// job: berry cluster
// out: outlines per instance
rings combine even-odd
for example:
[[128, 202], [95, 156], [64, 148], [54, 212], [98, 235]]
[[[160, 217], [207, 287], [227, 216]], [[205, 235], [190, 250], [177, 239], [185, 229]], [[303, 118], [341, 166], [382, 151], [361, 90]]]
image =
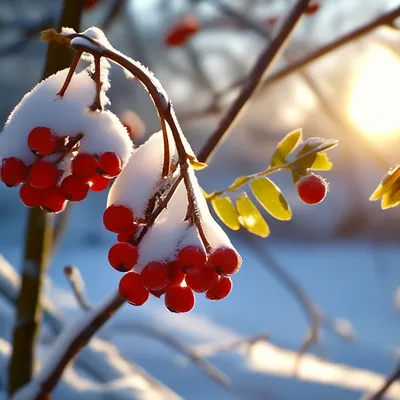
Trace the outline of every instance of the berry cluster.
[[101, 154], [78, 153], [80, 136], [58, 136], [49, 127], [36, 127], [29, 132], [27, 143], [30, 150], [35, 156], [34, 162], [29, 165], [25, 164], [23, 160], [15, 157], [7, 157], [2, 160], [0, 172], [1, 180], [9, 187], [22, 185], [20, 189], [20, 198], [27, 207], [40, 207], [49, 212], [59, 212], [63, 210], [68, 200], [77, 202], [85, 199], [89, 191], [101, 191], [107, 188], [109, 180], [117, 176], [122, 171], [122, 163], [120, 157], [115, 152], [105, 152]]
[[165, 294], [165, 305], [170, 311], [179, 313], [188, 312], [194, 307], [195, 300], [193, 292], [204, 293], [209, 300], [219, 300], [228, 296], [232, 287], [230, 276], [238, 272], [241, 265], [240, 255], [231, 247], [218, 247], [207, 254], [203, 248], [192, 245], [187, 245], [179, 250], [174, 259], [170, 258], [166, 260], [155, 260], [148, 262], [142, 267], [140, 272], [127, 272], [137, 267], [140, 251], [136, 244], [138, 235], [145, 226], [135, 221], [132, 210], [126, 206], [114, 204], [108, 207], [104, 212], [103, 221], [106, 228], [110, 231], [118, 234], [117, 238], [118, 242], [110, 248], [108, 255], [110, 265], [118, 271], [128, 273], [121, 279], [119, 288], [121, 296], [125, 298], [129, 303], [139, 306], [146, 302], [150, 294], [159, 297]]

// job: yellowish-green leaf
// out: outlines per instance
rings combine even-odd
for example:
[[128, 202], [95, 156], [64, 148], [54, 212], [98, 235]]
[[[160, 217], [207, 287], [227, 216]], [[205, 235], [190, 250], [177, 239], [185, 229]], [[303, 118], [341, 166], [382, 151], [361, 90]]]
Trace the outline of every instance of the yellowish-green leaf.
[[299, 159], [293, 163], [290, 167], [292, 175], [293, 182], [296, 184], [299, 179], [303, 176], [307, 175], [309, 170], [330, 170], [333, 166], [326, 154], [327, 153], [321, 152], [315, 152], [307, 156]]
[[192, 167], [193, 167], [194, 170], [201, 170], [207, 167], [208, 165], [205, 163], [201, 162], [197, 160], [194, 160], [190, 162]]
[[328, 150], [338, 145], [338, 140], [334, 139], [314, 138], [308, 138], [304, 143], [302, 147], [296, 155], [296, 159], [302, 156], [308, 157], [306, 156], [319, 152], [323, 152]]
[[213, 208], [215, 212], [222, 222], [232, 230], [239, 230], [240, 228], [239, 216], [237, 211], [229, 197], [215, 197], [211, 202]]
[[235, 179], [235, 180], [229, 187], [226, 191], [234, 191], [236, 190], [248, 182], [251, 178], [252, 177], [246, 176], [242, 176]]
[[262, 237], [266, 237], [269, 235], [270, 231], [267, 223], [255, 205], [245, 192], [238, 197], [236, 201], [236, 205], [239, 215], [239, 220], [244, 227], [250, 232], [257, 235]]
[[268, 212], [276, 219], [285, 221], [290, 220], [292, 216], [292, 212], [290, 207], [288, 203], [277, 185], [266, 177], [253, 180], [250, 184], [250, 186], [254, 195], [260, 203], [265, 209]]
[[392, 208], [398, 206], [400, 203], [400, 182], [396, 181], [391, 187], [388, 191], [383, 194], [381, 204], [381, 208], [384, 209]]
[[208, 195], [209, 196], [205, 190], [201, 187], [200, 188], [201, 192], [203, 196], [207, 199]]
[[325, 152], [317, 152], [319, 153], [315, 153], [315, 157], [309, 169], [314, 170], [325, 170], [323, 171], [331, 170], [333, 166]]
[[400, 165], [399, 165], [394, 168], [388, 171], [388, 172], [382, 180], [378, 187], [376, 189], [370, 197], [369, 201], [374, 201], [379, 199], [380, 198], [387, 192], [388, 192], [395, 183], [400, 177]]
[[275, 151], [272, 156], [270, 165], [271, 167], [281, 165], [286, 162], [286, 158], [291, 152], [295, 150], [297, 146], [301, 143], [302, 139], [302, 129], [298, 129], [286, 135], [283, 139], [278, 145]]

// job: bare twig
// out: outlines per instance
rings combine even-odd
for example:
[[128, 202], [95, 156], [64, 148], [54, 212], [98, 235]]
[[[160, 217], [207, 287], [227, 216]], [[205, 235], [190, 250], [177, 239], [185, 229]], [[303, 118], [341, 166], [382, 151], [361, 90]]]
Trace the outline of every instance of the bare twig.
[[279, 53], [284, 47], [291, 34], [307, 7], [309, 0], [298, 0], [286, 18], [275, 38], [267, 45], [247, 78], [242, 90], [237, 98], [230, 107], [207, 142], [199, 153], [199, 160], [203, 162], [214, 152], [228, 134], [233, 126], [239, 118], [240, 113], [244, 111], [246, 106], [254, 92], [258, 89], [259, 85], [272, 63], [277, 57]]
[[393, 383], [400, 379], [400, 365], [398, 365], [392, 374], [388, 376], [383, 385], [378, 391], [365, 397], [365, 400], [375, 400], [382, 399], [385, 394], [389, 389]]
[[[174, 336], [168, 334], [153, 327], [143, 325], [128, 323], [112, 325], [112, 331], [119, 333], [125, 331], [129, 332], [130, 334], [135, 333], [141, 334], [147, 337], [151, 337], [158, 340], [182, 354], [184, 355], [194, 363], [214, 381], [223, 386], [228, 386], [230, 383], [230, 379], [225, 374], [212, 364], [205, 359], [195, 351]], [[107, 337], [110, 333], [110, 330], [107, 331]]]
[[88, 311], [92, 308], [88, 299], [88, 296], [85, 290], [85, 284], [80, 273], [79, 269], [73, 266], [64, 266], [64, 272], [71, 286], [73, 292], [79, 305], [84, 311]]

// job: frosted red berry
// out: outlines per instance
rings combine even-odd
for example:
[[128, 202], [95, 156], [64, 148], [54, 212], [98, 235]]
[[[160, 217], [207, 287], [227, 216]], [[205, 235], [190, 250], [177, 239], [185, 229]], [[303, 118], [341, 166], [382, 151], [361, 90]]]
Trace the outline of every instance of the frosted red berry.
[[143, 285], [150, 290], [157, 291], [162, 289], [166, 287], [169, 281], [169, 273], [167, 265], [165, 262], [158, 262], [154, 261], [147, 264], [143, 269], [140, 275], [142, 280]]
[[225, 276], [220, 276], [218, 280], [214, 283], [206, 293], [206, 297], [207, 299], [215, 301], [220, 300], [226, 298], [230, 293], [232, 289], [232, 282], [230, 278]]
[[168, 289], [165, 296], [165, 305], [169, 311], [176, 313], [184, 313], [188, 312], [192, 310], [195, 304], [195, 298], [192, 290], [189, 287], [175, 286]]
[[327, 192], [327, 184], [324, 179], [320, 176], [314, 174], [310, 174], [298, 180], [297, 187], [298, 195], [302, 201], [308, 204], [317, 204], [323, 201], [326, 196]]
[[29, 171], [28, 178], [28, 182], [34, 187], [38, 189], [47, 189], [53, 186], [57, 183], [59, 173], [56, 164], [48, 161], [43, 160], [37, 162], [32, 165]]
[[228, 275], [232, 275], [238, 272], [241, 266], [241, 259], [238, 253], [234, 249], [230, 248], [217, 248], [209, 257], [208, 265], [216, 270], [219, 274]]
[[100, 192], [104, 190], [108, 187], [110, 180], [106, 177], [102, 176], [98, 174], [94, 174], [88, 178], [89, 186], [90, 186], [90, 190], [96, 192]]
[[180, 250], [177, 259], [179, 264], [184, 271], [191, 268], [200, 268], [204, 266], [207, 260], [207, 257], [203, 249], [196, 246], [189, 245]]
[[43, 198], [41, 206], [45, 211], [55, 213], [61, 212], [66, 208], [67, 200], [63, 192], [60, 187], [55, 186], [43, 191]]
[[177, 261], [173, 261], [168, 263], [169, 278], [169, 282], [167, 286], [167, 288], [174, 286], [180, 285], [183, 281], [185, 277], [185, 274]]
[[122, 168], [122, 163], [120, 158], [116, 153], [112, 152], [106, 152], [101, 154], [98, 161], [100, 166], [100, 169], [101, 173], [107, 177], [111, 178], [115, 177], [121, 172]]
[[141, 306], [147, 301], [149, 297], [149, 293], [147, 289], [142, 285], [140, 277], [137, 273], [129, 272], [122, 277], [119, 284], [119, 292], [121, 297], [131, 304], [137, 306]]
[[200, 24], [197, 18], [193, 16], [187, 16], [182, 20], [178, 22], [178, 23], [171, 27], [166, 36], [165, 42], [169, 46], [181, 46], [185, 44], [192, 36], [198, 32], [200, 28]]
[[188, 270], [185, 280], [188, 287], [189, 287], [194, 291], [200, 293], [204, 293], [217, 281], [219, 277], [217, 272], [213, 268], [205, 267], [200, 269], [194, 269]]
[[30, 207], [40, 207], [42, 204], [45, 191], [32, 187], [29, 183], [25, 183], [21, 186], [20, 191], [20, 196], [21, 200], [25, 206]]
[[99, 168], [99, 164], [97, 159], [92, 155], [88, 153], [81, 153], [76, 156], [73, 160], [71, 165], [71, 169], [73, 174], [82, 178], [87, 178], [95, 174]]
[[24, 182], [25, 182], [27, 174], [27, 169], [25, 163], [21, 160], [17, 158], [13, 157], [5, 158], [2, 162], [0, 171], [1, 179], [7, 186], [16, 186]]
[[36, 127], [29, 132], [28, 139], [28, 145], [31, 151], [36, 154], [44, 156], [51, 154], [56, 150], [57, 142], [57, 138], [53, 131], [49, 128], [45, 127]]
[[138, 257], [138, 248], [129, 243], [125, 242], [118, 242], [111, 247], [108, 254], [108, 259], [111, 266], [118, 271], [122, 272], [126, 272], [132, 269], [136, 265]]
[[312, 15], [314, 14], [320, 9], [321, 5], [319, 1], [320, 0], [311, 0], [308, 5], [305, 11], [305, 14], [308, 15]]
[[134, 223], [134, 217], [132, 211], [128, 207], [121, 205], [115, 204], [108, 207], [105, 211], [103, 215], [103, 222], [106, 229], [112, 232], [117, 233], [121, 233], [130, 232]]
[[81, 201], [86, 198], [89, 190], [89, 184], [85, 180], [74, 175], [70, 175], [65, 177], [61, 183], [61, 188], [66, 197], [70, 201]]

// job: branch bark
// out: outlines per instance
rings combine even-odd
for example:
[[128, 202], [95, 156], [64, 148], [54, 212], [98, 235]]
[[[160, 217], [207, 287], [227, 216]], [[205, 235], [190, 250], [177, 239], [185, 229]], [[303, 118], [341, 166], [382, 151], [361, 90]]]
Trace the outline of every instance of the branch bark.
[[[23, 267], [21, 288], [17, 302], [17, 308], [15, 326], [13, 334], [13, 349], [9, 367], [9, 382], [8, 386], [9, 394], [13, 393], [32, 379], [35, 361], [35, 345], [42, 318], [41, 294], [43, 277], [51, 250], [52, 233], [50, 216], [38, 208], [30, 209], [29, 214]], [[68, 67], [71, 61], [72, 52], [56, 43], [50, 43], [49, 47], [44, 75], [46, 77], [61, 69]], [[84, 0], [65, 0], [63, 14], [61, 20], [61, 26], [68, 26], [78, 29]]]

